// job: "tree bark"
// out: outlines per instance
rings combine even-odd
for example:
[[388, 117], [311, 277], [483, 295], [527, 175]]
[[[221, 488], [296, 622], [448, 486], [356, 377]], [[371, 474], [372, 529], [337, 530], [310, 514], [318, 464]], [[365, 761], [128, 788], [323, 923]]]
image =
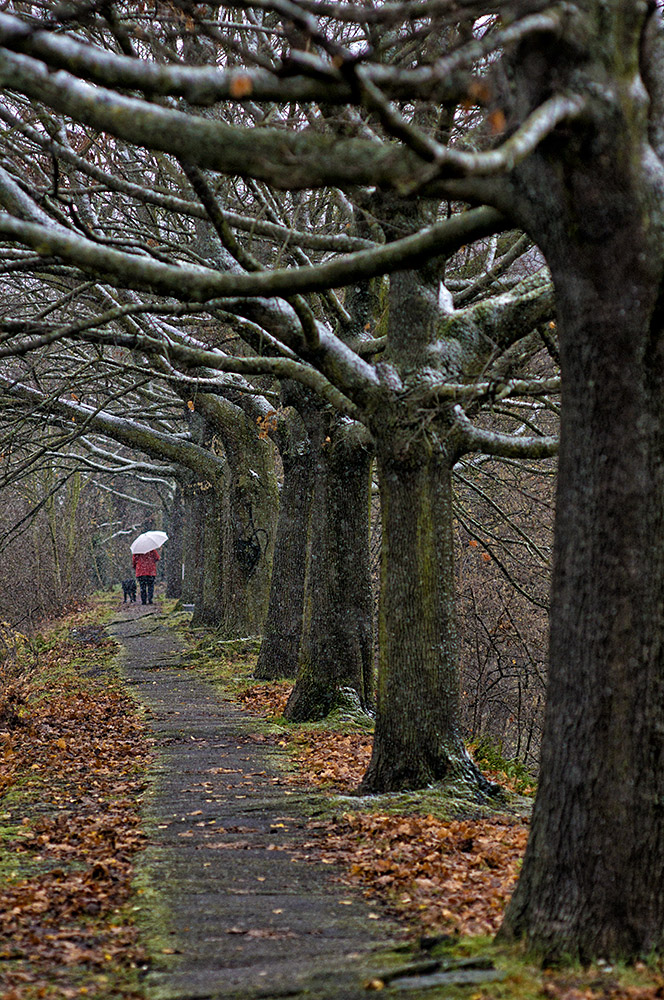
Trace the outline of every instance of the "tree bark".
[[290, 721], [313, 721], [324, 717], [337, 705], [350, 703], [366, 709], [372, 705], [372, 605], [369, 544], [369, 490], [371, 458], [363, 445], [332, 429], [335, 441], [327, 434], [317, 446], [318, 454], [315, 489], [309, 528], [307, 569], [298, 676], [284, 713]]
[[184, 573], [182, 593], [182, 598], [186, 603], [202, 603], [203, 543], [203, 531], [204, 519], [203, 500], [197, 487], [193, 475], [187, 479], [183, 487], [184, 519], [183, 535], [184, 539]]
[[306, 442], [302, 452], [282, 450], [283, 472], [284, 476], [280, 499], [279, 513], [274, 554], [269, 605], [261, 647], [254, 675], [257, 679], [270, 680], [296, 677], [301, 636], [307, 551], [307, 535], [314, 485], [314, 460]]
[[182, 596], [183, 577], [182, 572], [183, 558], [184, 505], [181, 484], [177, 483], [173, 497], [168, 522], [169, 545], [167, 550], [166, 573], [166, 597], [178, 599]]
[[[379, 606], [379, 638], [377, 715], [372, 758], [359, 790], [374, 793], [424, 787], [434, 781], [458, 780], [480, 798], [492, 788], [474, 765], [463, 744], [459, 722], [459, 654], [457, 642], [453, 553], [451, 468], [457, 456], [450, 438], [451, 413], [441, 409], [436, 419], [425, 422], [406, 391], [393, 407], [386, 408], [372, 426], [377, 445], [382, 519], [381, 586]], [[421, 373], [440, 352], [447, 352], [447, 371], [459, 373], [459, 342], [441, 337], [438, 298], [442, 261], [436, 259], [417, 271], [398, 271], [390, 277], [385, 378], [398, 379], [407, 387], [417, 391]], [[388, 237], [393, 238], [420, 225], [432, 206], [382, 196], [376, 209]]]
[[196, 493], [193, 504], [194, 523], [191, 538], [194, 564], [192, 576], [196, 587], [192, 623], [196, 627], [204, 625], [218, 627], [223, 612], [222, 597], [222, 570], [225, 554], [223, 511], [224, 507], [223, 501], [225, 480], [221, 479], [220, 483], [198, 482], [194, 487]]
[[[523, 938], [531, 949], [546, 957], [633, 959], [664, 947], [664, 418], [663, 262], [664, 174], [646, 140], [643, 93], [624, 69], [635, 57], [623, 41], [602, 93], [617, 97], [609, 115], [603, 102], [597, 108], [593, 149], [568, 148], [565, 165], [540, 155], [529, 165], [523, 179], [542, 199], [525, 214], [549, 263], [556, 288], [563, 396], [551, 608], [550, 663], [540, 782], [523, 870], [500, 932], [504, 938]], [[621, 40], [606, 27], [600, 55], [611, 54], [605, 39]]]
[[421, 787], [445, 779], [462, 781], [480, 795], [491, 790], [465, 751], [459, 724], [459, 667], [454, 592], [452, 513], [451, 460], [423, 447], [419, 453], [412, 449], [406, 458], [398, 458], [385, 449], [379, 450], [379, 473], [383, 523], [380, 602], [379, 607], [379, 659], [377, 717], [372, 758], [359, 790], [368, 794]]
[[254, 424], [253, 426], [240, 410], [233, 424], [222, 429], [223, 445], [228, 463], [228, 474], [224, 487], [223, 509], [220, 513], [220, 529], [223, 535], [222, 549], [223, 555], [219, 569], [220, 615], [216, 625], [227, 638], [255, 637], [262, 633], [268, 607], [273, 556], [278, 510], [278, 497], [273, 444], [268, 440], [260, 440]]
[[624, 231], [588, 252], [570, 253], [564, 268], [556, 268], [564, 393], [552, 591], [550, 661], [541, 778], [523, 870], [503, 926], [503, 936], [524, 937], [532, 948], [548, 957], [567, 955], [586, 961], [596, 956], [634, 958], [661, 948], [664, 943], [664, 563], [664, 442], [662, 301], [655, 305], [658, 280], [638, 258], [649, 257], [640, 238], [640, 253], [630, 254]]

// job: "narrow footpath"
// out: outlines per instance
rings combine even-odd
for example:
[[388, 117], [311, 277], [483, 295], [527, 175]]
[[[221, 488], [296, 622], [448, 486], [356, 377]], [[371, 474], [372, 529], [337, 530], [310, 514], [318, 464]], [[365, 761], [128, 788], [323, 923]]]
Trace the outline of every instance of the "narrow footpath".
[[279, 778], [279, 748], [260, 740], [249, 714], [219, 696], [213, 688], [183, 666], [177, 636], [162, 623], [158, 610], [137, 604], [121, 611], [108, 630], [124, 648], [123, 668], [126, 681], [149, 711], [149, 722], [157, 743], [152, 791], [145, 804], [150, 845], [138, 863], [139, 877], [147, 886], [143, 919], [159, 946], [144, 980], [149, 1000], [305, 997], [309, 1000], [350, 1000], [368, 995], [363, 984], [381, 969], [380, 952], [389, 948], [397, 932], [383, 921], [369, 919], [370, 908], [363, 896], [333, 881], [329, 867], [300, 857], [308, 815], [303, 797]]

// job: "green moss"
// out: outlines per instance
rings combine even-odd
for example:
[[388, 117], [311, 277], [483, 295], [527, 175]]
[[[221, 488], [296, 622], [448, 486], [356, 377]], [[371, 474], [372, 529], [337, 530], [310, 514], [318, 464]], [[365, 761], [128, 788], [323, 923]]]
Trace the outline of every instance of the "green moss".
[[502, 774], [505, 779], [518, 794], [525, 795], [533, 795], [536, 788], [536, 778], [532, 775], [521, 761], [516, 758], [506, 758], [503, 754], [502, 742], [494, 741], [487, 737], [481, 737], [469, 743], [468, 747], [475, 761], [480, 769], [498, 773], [499, 779]]
[[[374, 989], [381, 988], [381, 982], [389, 988], [391, 979], [411, 980], [407, 995], [412, 1000], [541, 1000], [542, 996], [625, 996], [634, 994], [655, 996], [660, 979], [660, 967], [656, 964], [641, 963], [638, 967], [618, 965], [610, 966], [600, 964], [585, 968], [573, 963], [559, 969], [546, 969], [525, 955], [521, 946], [505, 945], [486, 936], [464, 937], [453, 935], [429, 940], [425, 937], [401, 947], [393, 947], [372, 956]], [[418, 973], [425, 976], [427, 968], [438, 963], [440, 971], [468, 968], [495, 970], [498, 978], [488, 984], [464, 984], [454, 983], [423, 989], [417, 989]]]
[[256, 638], [240, 639], [224, 639], [212, 629], [203, 627], [192, 627], [188, 622], [189, 616], [176, 615], [169, 616], [165, 623], [176, 630], [185, 644], [183, 662], [205, 680], [211, 683], [223, 694], [230, 696], [237, 695], [257, 682], [252, 676], [255, 666], [261, 640]]
[[16, 884], [29, 879], [51, 869], [53, 865], [51, 861], [36, 861], [29, 853], [17, 850], [17, 846], [24, 837], [27, 827], [19, 822], [10, 822], [10, 818], [16, 817], [17, 821], [25, 813], [27, 804], [17, 795], [12, 803], [7, 801], [9, 796], [3, 798], [2, 805], [3, 811], [0, 815], [0, 883], [6, 886]]
[[[25, 717], [29, 720], [32, 709], [55, 696], [92, 692], [117, 687], [119, 683], [115, 675], [117, 648], [112, 646], [99, 648], [82, 646], [72, 655], [71, 635], [72, 619], [66, 618], [48, 627], [48, 632], [36, 635], [26, 642], [13, 666], [13, 675], [24, 678], [26, 695]], [[57, 814], [58, 787], [67, 788], [67, 775], [51, 769], [45, 777], [40, 771], [26, 769], [18, 773], [10, 788], [4, 793], [0, 806], [0, 882], [6, 887], [36, 879], [56, 868], [68, 871], [80, 870], [86, 865], [85, 858], [42, 857], [19, 847], [29, 833], [33, 820], [44, 815], [44, 800], [54, 803], [46, 814]], [[117, 966], [111, 961], [100, 971], [84, 964], [67, 966], [66, 981], [68, 990], [93, 995], [99, 1000], [113, 1000], [126, 995], [138, 996], [142, 992], [138, 968]], [[39, 962], [32, 967], [28, 958], [3, 960], [3, 969], [23, 975], [26, 969], [36, 975], [35, 984], [21, 984], [21, 996], [28, 1000], [63, 996], [58, 980], [43, 982]], [[82, 918], [83, 925], [103, 932], [110, 926], [129, 921], [126, 915], [117, 910], [99, 917]], [[89, 624], [99, 624], [105, 615], [105, 610], [93, 601], [90, 611], [76, 617], [76, 628]], [[103, 678], [95, 680], [81, 672], [92, 665], [103, 672]], [[137, 765], [134, 772], [142, 772], [142, 765]], [[48, 796], [43, 795], [48, 782]]]
[[169, 911], [164, 894], [157, 887], [157, 882], [164, 879], [164, 869], [156, 870], [156, 848], [149, 847], [139, 856], [132, 884], [132, 895], [119, 914], [119, 919], [138, 928], [141, 946], [150, 957], [150, 968], [155, 969], [163, 969], [172, 966], [176, 960], [175, 956], [176, 934], [169, 920]]
[[[357, 812], [386, 813], [400, 816], [407, 815], [430, 815], [442, 821], [458, 818], [494, 816], [502, 810], [497, 810], [495, 803], [478, 804], [475, 793], [462, 783], [447, 782], [434, 784], [424, 789], [362, 796], [331, 796], [337, 807], [342, 806], [345, 812]], [[508, 812], [512, 812], [510, 799], [502, 807]]]

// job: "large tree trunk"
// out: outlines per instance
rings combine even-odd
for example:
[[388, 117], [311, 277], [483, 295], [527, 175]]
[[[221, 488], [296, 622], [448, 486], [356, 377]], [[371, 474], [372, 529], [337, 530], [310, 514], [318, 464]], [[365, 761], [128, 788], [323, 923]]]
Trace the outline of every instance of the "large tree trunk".
[[[463, 744], [459, 722], [459, 656], [457, 639], [453, 558], [451, 470], [455, 457], [445, 443], [449, 435], [449, 415], [441, 411], [437, 425], [425, 426], [418, 411], [404, 397], [390, 415], [386, 410], [372, 428], [377, 441], [382, 520], [382, 538], [377, 715], [372, 758], [360, 791], [375, 793], [423, 787], [435, 781], [456, 780], [481, 798], [491, 788], [471, 760]], [[414, 373], [430, 364], [433, 357], [450, 346], [441, 338], [438, 298], [442, 262], [437, 259], [416, 270], [399, 271], [390, 276], [388, 342], [383, 364], [415, 391], [419, 385]], [[383, 198], [380, 207], [386, 233], [392, 239], [419, 225], [431, 210], [431, 204], [404, 202], [398, 198]], [[451, 353], [447, 370], [457, 372], [458, 359]]]
[[222, 439], [225, 462], [219, 459], [220, 473], [213, 477], [209, 475], [191, 485], [185, 565], [185, 596], [189, 597], [195, 588], [193, 625], [213, 625], [228, 639], [260, 635], [267, 610], [278, 501], [273, 445], [267, 440], [260, 440], [256, 428], [239, 409], [228, 404], [225, 410], [217, 408], [208, 415], [193, 414], [192, 427], [202, 445], [218, 450]]
[[309, 556], [306, 579], [298, 677], [284, 714], [291, 721], [309, 721], [323, 718], [337, 705], [350, 703], [366, 709], [372, 704], [372, 605], [369, 548], [369, 482], [371, 459], [365, 448], [343, 432], [332, 432], [336, 440], [323, 441], [318, 448], [318, 463], [308, 538]]
[[196, 483], [195, 488], [198, 492], [194, 500], [193, 511], [196, 522], [192, 541], [198, 545], [198, 551], [192, 554], [197, 561], [194, 570], [194, 578], [197, 588], [194, 598], [194, 611], [192, 623], [196, 627], [204, 625], [218, 627], [223, 610], [222, 597], [222, 571], [225, 555], [224, 522], [224, 505], [223, 501], [225, 480], [221, 476], [219, 482], [215, 484], [207, 482]]
[[593, 139], [583, 150], [573, 140], [562, 149], [544, 148], [521, 168], [521, 186], [530, 190], [530, 203], [522, 202], [525, 221], [546, 255], [556, 287], [563, 395], [551, 610], [550, 663], [540, 782], [522, 874], [506, 915], [502, 935], [521, 938], [546, 957], [635, 958], [664, 947], [664, 360], [662, 280], [664, 253], [664, 172], [647, 141], [646, 100], [637, 74], [645, 5], [613, 4], [595, 6], [596, 30], [589, 30], [587, 41], [594, 46], [584, 70], [595, 79], [587, 91], [598, 96], [587, 112], [595, 117]]
[[557, 288], [564, 391], [552, 592], [550, 666], [540, 783], [523, 871], [503, 925], [503, 935], [521, 937], [546, 956], [633, 958], [660, 949], [664, 943], [664, 415], [663, 301], [656, 302], [661, 254], [639, 225], [647, 214], [637, 199], [626, 214], [618, 197], [609, 211], [615, 225], [603, 227], [602, 238], [577, 248], [570, 239], [564, 258], [549, 254]]
[[183, 483], [184, 523], [183, 537], [184, 559], [184, 572], [182, 594], [182, 598], [185, 602], [194, 603], [202, 603], [203, 551], [203, 531], [205, 520], [204, 499], [192, 475]]
[[305, 443], [304, 450], [291, 452], [283, 449], [282, 456], [284, 478], [280, 498], [279, 515], [275, 545], [269, 605], [261, 647], [254, 675], [257, 679], [271, 680], [297, 677], [298, 657], [301, 637], [307, 550], [307, 538], [314, 483], [315, 460]]
[[375, 793], [422, 787], [442, 779], [458, 780], [481, 795], [491, 788], [475, 767], [465, 749], [459, 728], [459, 667], [456, 626], [453, 559], [451, 461], [422, 447], [421, 453], [412, 448], [407, 458], [400, 460], [389, 454], [378, 455], [383, 526], [382, 535], [381, 592], [379, 610], [379, 664], [376, 730], [372, 758], [360, 791]]

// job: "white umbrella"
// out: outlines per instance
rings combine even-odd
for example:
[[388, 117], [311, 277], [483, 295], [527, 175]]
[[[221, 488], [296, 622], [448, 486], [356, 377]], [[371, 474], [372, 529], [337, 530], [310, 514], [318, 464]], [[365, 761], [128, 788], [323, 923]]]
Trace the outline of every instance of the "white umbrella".
[[132, 554], [142, 554], [161, 547], [168, 538], [167, 534], [162, 531], [148, 531], [138, 536], [130, 546]]

